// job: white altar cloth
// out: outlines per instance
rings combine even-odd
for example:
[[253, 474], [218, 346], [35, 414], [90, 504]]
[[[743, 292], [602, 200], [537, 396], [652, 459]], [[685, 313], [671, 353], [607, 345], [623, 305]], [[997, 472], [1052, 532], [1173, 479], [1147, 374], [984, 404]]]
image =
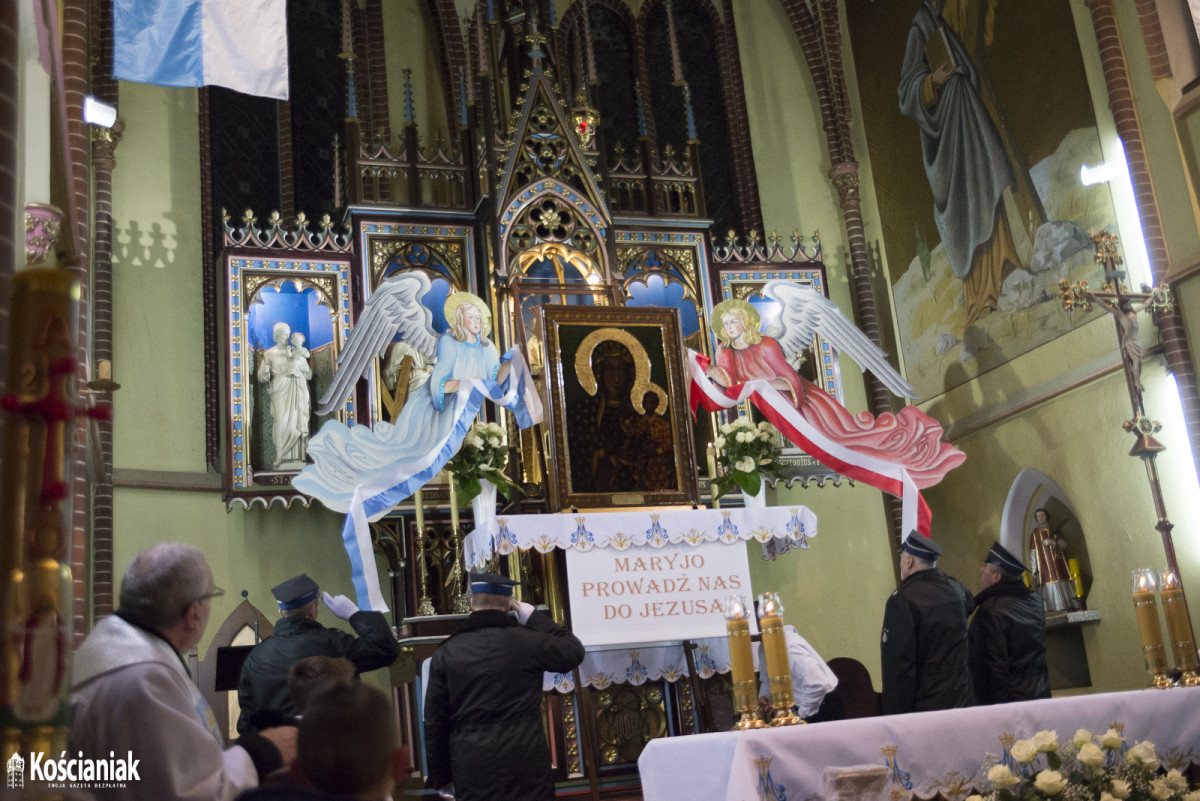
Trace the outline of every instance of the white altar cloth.
[[792, 541], [792, 547], [808, 548], [808, 539], [817, 535], [817, 516], [805, 506], [717, 509], [640, 509], [627, 511], [517, 515], [494, 517], [482, 528], [475, 529], [464, 540], [464, 556], [470, 569], [479, 569], [494, 554], [507, 555], [519, 549], [535, 549], [543, 554], [557, 548], [586, 551], [596, 548], [610, 548], [621, 551], [640, 546], [661, 548], [668, 544], [715, 542], [731, 543], [753, 539], [763, 544], [776, 538]]
[[829, 768], [873, 765], [887, 771], [885, 798], [928, 799], [939, 793], [955, 801], [988, 786], [981, 768], [988, 754], [1003, 756], [1002, 736], [1026, 739], [1043, 730], [1056, 731], [1060, 744], [1069, 742], [1078, 728], [1101, 734], [1114, 725], [1122, 725], [1126, 744], [1151, 741], [1163, 766], [1183, 769], [1188, 763], [1200, 763], [1200, 688], [1177, 688], [1079, 696], [933, 712], [863, 718], [804, 726], [694, 735], [651, 740], [639, 759], [644, 801], [744, 801], [759, 798], [801, 799], [834, 795], [824, 776]]
[[[598, 689], [604, 689], [614, 684], [642, 685], [648, 681], [666, 680], [672, 682], [689, 677], [683, 643], [653, 645], [631, 645], [627, 647], [588, 651], [579, 669], [582, 684]], [[717, 673], [729, 673], [730, 661], [727, 638], [698, 639], [693, 655], [697, 676], [706, 679]], [[565, 693], [575, 690], [573, 674], [544, 673], [544, 691], [556, 690]]]

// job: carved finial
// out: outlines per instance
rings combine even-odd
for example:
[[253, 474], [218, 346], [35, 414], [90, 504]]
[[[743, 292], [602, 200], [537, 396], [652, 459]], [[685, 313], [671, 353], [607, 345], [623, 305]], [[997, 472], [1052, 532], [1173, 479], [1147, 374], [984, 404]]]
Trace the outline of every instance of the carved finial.
[[415, 124], [415, 117], [411, 74], [411, 69], [406, 66], [403, 71], [404, 81], [404, 111], [406, 124]]

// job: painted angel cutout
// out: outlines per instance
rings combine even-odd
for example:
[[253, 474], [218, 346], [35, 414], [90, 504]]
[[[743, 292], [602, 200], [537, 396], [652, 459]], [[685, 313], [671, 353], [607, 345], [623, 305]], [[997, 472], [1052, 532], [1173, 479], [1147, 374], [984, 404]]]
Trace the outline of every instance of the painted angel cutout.
[[884, 413], [877, 418], [865, 411], [854, 414], [822, 388], [798, 374], [784, 354], [806, 350], [814, 334], [819, 334], [839, 351], [851, 356], [862, 369], [870, 369], [895, 395], [914, 398], [915, 390], [887, 363], [885, 354], [845, 317], [832, 302], [814, 290], [785, 280], [767, 282], [762, 295], [781, 304], [780, 323], [764, 334], [760, 313], [748, 301], [737, 299], [725, 300], [712, 309], [711, 326], [718, 340], [714, 363], [708, 366], [706, 376], [725, 389], [757, 379], [767, 380], [812, 426], [829, 439], [858, 453], [904, 466], [918, 487], [933, 486], [966, 456], [941, 439], [943, 431], [939, 424], [915, 406], [906, 406], [898, 414]]
[[349, 511], [356, 488], [367, 505], [368, 518], [377, 518], [432, 478], [458, 449], [463, 435], [479, 411], [480, 398], [471, 409], [455, 396], [461, 381], [480, 378], [496, 386], [506, 381], [511, 363], [502, 359], [490, 338], [490, 311], [480, 298], [465, 292], [454, 292], [445, 300], [445, 317], [450, 328], [441, 336], [434, 330], [432, 314], [420, 300], [431, 290], [431, 281], [421, 272], [407, 272], [385, 280], [366, 303], [339, 358], [337, 372], [320, 401], [319, 411], [325, 415], [345, 401], [357, 382], [398, 337], [421, 356], [434, 361], [429, 379], [410, 397], [393, 423], [379, 422], [371, 428], [360, 425], [351, 427], [330, 419], [310, 442], [309, 454], [313, 461], [293, 481], [293, 486], [337, 511]]

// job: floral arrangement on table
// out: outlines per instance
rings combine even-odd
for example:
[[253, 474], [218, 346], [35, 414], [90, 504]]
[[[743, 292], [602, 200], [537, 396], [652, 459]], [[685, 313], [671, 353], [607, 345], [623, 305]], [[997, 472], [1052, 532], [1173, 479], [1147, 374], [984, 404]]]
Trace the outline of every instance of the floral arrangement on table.
[[454, 475], [457, 486], [459, 504], [467, 504], [482, 493], [481, 480], [487, 480], [496, 486], [499, 493], [508, 499], [513, 491], [520, 491], [519, 487], [508, 479], [504, 472], [508, 457], [508, 448], [504, 441], [503, 430], [497, 423], [476, 421], [468, 431], [458, 452], [448, 462], [445, 469]]
[[1189, 791], [1187, 780], [1177, 769], [1161, 772], [1153, 743], [1143, 741], [1127, 747], [1119, 730], [1111, 727], [1103, 734], [1094, 734], [1084, 729], [1077, 730], [1071, 743], [1060, 746], [1053, 731], [1041, 731], [1029, 739], [1015, 741], [1007, 748], [1003, 759], [984, 766], [993, 789], [985, 793], [968, 796], [967, 801], [1132, 801], [1200, 801], [1200, 790]]
[[767, 422], [761, 422], [756, 425], [745, 416], [741, 416], [730, 423], [720, 426], [719, 435], [713, 443], [717, 464], [724, 468], [713, 482], [717, 492], [714, 497], [720, 497], [730, 492], [737, 485], [743, 493], [753, 496], [757, 495], [762, 486], [762, 476], [769, 476], [777, 479], [784, 476], [779, 461], [781, 450], [777, 443], [779, 439], [778, 431]]

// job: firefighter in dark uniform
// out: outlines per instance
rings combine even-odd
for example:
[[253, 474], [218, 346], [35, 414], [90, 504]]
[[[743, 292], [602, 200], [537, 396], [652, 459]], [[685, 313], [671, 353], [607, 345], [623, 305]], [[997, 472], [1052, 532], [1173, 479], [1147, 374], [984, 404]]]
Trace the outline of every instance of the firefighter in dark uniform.
[[585, 653], [583, 643], [547, 615], [512, 597], [514, 581], [496, 574], [471, 574], [471, 613], [455, 634], [443, 642], [431, 657], [424, 711], [428, 788], [447, 789], [452, 784], [455, 801], [553, 801], [555, 794], [550, 755], [541, 719], [544, 672], [570, 672], [582, 662]]
[[881, 635], [881, 656], [883, 676], [882, 704], [884, 715], [972, 706], [974, 700], [968, 662], [968, 619], [974, 607], [974, 597], [965, 586], [935, 567], [942, 548], [925, 536], [913, 531], [903, 540], [900, 558], [901, 583], [887, 601]]
[[[311, 656], [345, 657], [355, 665], [356, 675], [392, 665], [400, 653], [399, 645], [383, 613], [374, 611], [360, 611], [353, 601], [344, 596], [321, 595], [318, 585], [304, 573], [272, 588], [282, 619], [275, 625], [274, 634], [253, 648], [243, 664], [238, 686], [238, 697], [241, 710], [237, 725], [239, 733], [295, 717], [296, 712], [289, 695], [287, 680], [290, 667], [301, 659]], [[319, 599], [323, 601], [334, 615], [349, 622], [358, 636], [333, 628], [327, 628], [317, 621]]]
[[969, 627], [969, 657], [976, 702], [981, 705], [1051, 697], [1045, 646], [1045, 618], [1043, 604], [1039, 594], [1026, 587], [1022, 579], [1026, 566], [1006, 548], [995, 541], [980, 571], [982, 591], [975, 596], [977, 609]]

